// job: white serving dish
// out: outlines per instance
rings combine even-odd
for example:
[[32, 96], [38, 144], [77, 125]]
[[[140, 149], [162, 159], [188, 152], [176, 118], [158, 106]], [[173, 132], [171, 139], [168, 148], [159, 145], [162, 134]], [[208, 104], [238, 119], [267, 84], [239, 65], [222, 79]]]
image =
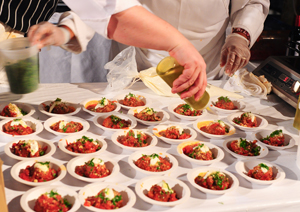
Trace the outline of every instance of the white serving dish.
[[230, 114], [227, 118], [227, 119], [231, 125], [232, 124], [235, 127], [243, 131], [255, 131], [260, 130], [264, 128], [268, 125], [268, 121], [264, 118], [263, 117], [256, 114], [252, 114], [256, 117], [258, 127], [247, 127], [241, 126], [233, 122], [233, 119], [236, 118], [240, 117], [244, 112], [238, 112], [236, 113]]
[[205, 117], [207, 114], [207, 110], [205, 109], [202, 110], [202, 114], [199, 116], [188, 116], [176, 113], [175, 111], [174, 113], [174, 110], [178, 105], [183, 104], [187, 104], [183, 101], [179, 102], [178, 102], [174, 104], [169, 105], [168, 108], [169, 112], [170, 112], [178, 118], [184, 120], [188, 120], [193, 121], [198, 119], [201, 118]]
[[45, 101], [38, 105], [38, 110], [42, 113], [52, 117], [70, 116], [77, 114], [80, 110], [81, 108], [80, 104], [76, 103], [62, 101], [64, 102], [69, 106], [73, 106], [75, 109], [75, 111], [70, 113], [64, 114], [59, 114], [47, 112], [44, 108], [44, 105], [51, 105], [49, 104], [55, 100], [52, 101], [50, 99], [49, 101]]
[[23, 116], [13, 117], [8, 117], [2, 116], [0, 115], [0, 119], [7, 119], [5, 120], [18, 119], [22, 118], [31, 117], [35, 112], [35, 111], [34, 107], [29, 104], [25, 103], [17, 102], [4, 102], [0, 104], [0, 113], [1, 113], [5, 106], [6, 106], [10, 103], [14, 104], [19, 108], [26, 112], [27, 112], [27, 114]]
[[210, 100], [208, 105], [210, 109], [217, 113], [218, 114], [227, 114], [236, 113], [244, 110], [246, 106], [244, 102], [243, 101], [239, 99], [229, 98], [237, 108], [237, 109], [230, 110], [224, 109], [219, 108], [215, 106], [215, 104], [220, 96], [212, 96]]
[[100, 99], [101, 101], [102, 97], [97, 100], [96, 98], [90, 98], [85, 100], [81, 102], [82, 109], [86, 112], [94, 116], [101, 114], [108, 114], [112, 112], [117, 112], [119, 111], [121, 107], [119, 103], [116, 101], [115, 101], [108, 99], [111, 101], [115, 103], [116, 105], [116, 106], [115, 110], [114, 110], [110, 112], [96, 112], [89, 110], [86, 108], [88, 103], [92, 102], [97, 103]]
[[128, 110], [132, 108], [136, 108], [134, 107], [127, 106], [122, 104], [122, 101], [125, 97], [127, 95], [130, 93], [134, 94], [135, 95], [139, 97], [145, 104], [144, 106], [148, 106], [151, 105], [152, 102], [150, 98], [143, 94], [139, 92], [134, 91], [130, 91], [130, 92], [128, 90], [128, 92], [117, 95], [114, 99], [116, 99], [118, 103], [119, 103], [121, 107]]

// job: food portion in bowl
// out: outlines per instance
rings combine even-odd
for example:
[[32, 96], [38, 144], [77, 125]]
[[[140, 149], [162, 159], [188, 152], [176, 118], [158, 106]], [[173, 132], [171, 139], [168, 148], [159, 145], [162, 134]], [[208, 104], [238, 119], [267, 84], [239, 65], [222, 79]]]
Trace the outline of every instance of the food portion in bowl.
[[37, 141], [35, 140], [19, 140], [16, 144], [16, 142], [12, 144], [12, 146], [10, 149], [11, 152], [15, 155], [22, 157], [37, 157], [45, 155], [45, 154], [47, 150], [48, 146], [41, 147]]
[[230, 188], [231, 187], [229, 179], [226, 175], [225, 173], [218, 171], [206, 171], [208, 172], [199, 173], [199, 174], [194, 180], [196, 184], [207, 189], [216, 190], [225, 190]]
[[26, 135], [34, 133], [36, 131], [33, 128], [26, 124], [26, 122], [21, 119], [16, 119], [12, 120], [3, 125], [3, 132], [12, 135]]
[[129, 128], [131, 124], [130, 123], [130, 122], [120, 118], [120, 117], [113, 115], [111, 115], [109, 116], [103, 120], [102, 126], [103, 125], [105, 127], [115, 129], [125, 129]]
[[10, 103], [4, 107], [0, 114], [1, 116], [8, 117], [21, 117], [28, 114], [27, 112], [20, 108], [15, 104], [11, 103]]
[[114, 111], [117, 107], [116, 103], [115, 102], [108, 99], [104, 97], [103, 96], [101, 100], [95, 100], [87, 102], [84, 107], [88, 110], [93, 111], [91, 112], [96, 112], [101, 113], [110, 112]]
[[214, 103], [214, 106], [220, 108], [220, 109], [233, 110], [237, 109], [238, 107], [234, 105], [234, 104], [227, 96], [223, 97], [225, 96], [220, 96], [219, 98], [218, 96], [218, 100]]
[[134, 162], [135, 165], [141, 169], [148, 171], [155, 172], [159, 172], [166, 171], [170, 169], [171, 169], [172, 165], [168, 159], [169, 158], [164, 158], [155, 153], [154, 153], [150, 155], [144, 155]]
[[145, 195], [154, 200], [164, 202], [171, 202], [176, 201], [178, 200], [176, 192], [163, 180], [160, 183], [153, 185], [147, 193], [147, 194]]
[[247, 139], [240, 138], [239, 140], [235, 140], [230, 142], [228, 148], [235, 153], [240, 155], [247, 156], [256, 156], [260, 155], [261, 147], [256, 144], [257, 142], [257, 140], [251, 141], [247, 141]]
[[62, 133], [72, 133], [81, 131], [83, 129], [83, 125], [81, 123], [72, 121], [69, 122], [62, 120], [51, 125], [50, 128], [51, 129], [57, 132]]
[[85, 199], [84, 206], [88, 206], [86, 207], [92, 206], [101, 209], [117, 209], [123, 207], [123, 198], [120, 192], [119, 192], [112, 188], [105, 188], [98, 192], [98, 194], [94, 196], [90, 196]]
[[51, 211], [56, 211], [65, 212], [71, 209], [73, 204], [69, 203], [67, 199], [62, 197], [62, 196], [55, 191], [51, 190], [49, 193], [47, 192], [39, 196], [35, 203], [34, 207], [34, 211], [38, 212]]
[[92, 158], [92, 159], [86, 162], [85, 163], [84, 165], [80, 165], [75, 167], [75, 173], [81, 176], [91, 178], [102, 178], [107, 176], [111, 174], [110, 170], [108, 169], [107, 168], [103, 160], [99, 158]]
[[174, 112], [181, 115], [190, 116], [198, 116], [202, 115], [203, 111], [204, 110], [196, 110], [192, 108], [189, 104], [179, 104], [174, 110]]
[[159, 115], [158, 117], [156, 110], [155, 112], [153, 108], [145, 107], [147, 108], [145, 108], [139, 112], [135, 112], [134, 114], [134, 118], [135, 117], [141, 120], [146, 121], [153, 121], [153, 122], [157, 121], [161, 121], [162, 119]]
[[249, 127], [251, 128], [256, 127], [258, 126], [256, 117], [250, 112], [244, 112], [246, 113], [242, 113], [240, 117], [236, 117], [232, 120], [235, 124], [245, 127]]
[[187, 145], [182, 149], [182, 150], [184, 154], [191, 158], [199, 160], [203, 160], [208, 161], [206, 160], [211, 160], [215, 159], [215, 158], [212, 152], [205, 144], [201, 143], [193, 143], [195, 144]]
[[145, 97], [143, 97], [139, 95], [135, 95], [135, 94], [130, 93], [128, 94], [124, 97], [124, 99], [119, 101], [120, 103], [126, 106], [133, 107], [144, 106], [145, 104], [145, 102], [141, 99]]
[[56, 178], [58, 175], [59, 170], [57, 170], [50, 168], [50, 162], [48, 161], [44, 162], [36, 162], [31, 166], [28, 165], [25, 169], [21, 169], [19, 173], [19, 177], [24, 180], [31, 182], [43, 182], [50, 181]]
[[273, 172], [272, 167], [268, 166], [265, 164], [264, 163], [260, 163], [252, 169], [248, 171], [247, 175], [252, 178], [259, 180], [270, 181], [270, 180], [274, 180], [276, 178], [273, 176]]
[[145, 147], [149, 145], [150, 143], [147, 141], [148, 139], [150, 137], [141, 131], [137, 130], [129, 130], [125, 135], [117, 137], [117, 141], [123, 145], [130, 147]]
[[97, 151], [101, 149], [101, 145], [100, 145], [99, 141], [92, 138], [90, 138], [86, 136], [82, 136], [81, 138], [76, 139], [76, 141], [72, 142], [71, 143], [67, 142], [67, 145], [64, 147], [68, 150], [75, 153], [92, 153]]
[[220, 120], [216, 120], [218, 121], [213, 121], [208, 124], [209, 125], [203, 126], [199, 129], [203, 131], [206, 133], [217, 135], [224, 135], [229, 133], [229, 128], [227, 128], [224, 122]]
[[[263, 137], [260, 141], [266, 144], [274, 146], [278, 146], [280, 147], [285, 146], [284, 141], [285, 143], [285, 140], [282, 130], [276, 130], [274, 131], [269, 135], [264, 138]], [[286, 145], [288, 145], [287, 143]]]
[[56, 100], [51, 102], [49, 105], [47, 105], [43, 103], [44, 110], [47, 112], [57, 114], [66, 114], [74, 112], [76, 109], [76, 108], [72, 106], [67, 103], [62, 101], [60, 98], [56, 98]]
[[159, 132], [158, 134], [164, 137], [171, 139], [187, 139], [191, 137], [191, 134], [187, 132], [185, 132], [183, 128], [179, 126], [171, 126], [167, 128], [166, 129]]

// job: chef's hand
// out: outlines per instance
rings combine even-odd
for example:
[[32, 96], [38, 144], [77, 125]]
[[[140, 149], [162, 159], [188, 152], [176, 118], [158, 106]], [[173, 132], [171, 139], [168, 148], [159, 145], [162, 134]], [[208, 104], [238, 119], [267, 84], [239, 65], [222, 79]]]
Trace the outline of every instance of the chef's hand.
[[228, 36], [227, 37], [225, 43], [222, 48], [221, 53], [221, 57], [220, 66], [223, 67], [225, 66], [225, 72], [228, 76], [232, 76], [237, 70], [245, 66], [249, 61], [251, 55], [248, 43], [249, 41], [241, 35], [240, 35], [236, 33], [233, 33]]
[[[194, 95], [196, 101], [200, 99], [200, 97], [204, 94], [207, 83], [206, 70], [206, 65], [204, 60], [200, 54], [190, 42], [184, 41], [178, 45], [169, 52], [170, 56], [174, 57], [180, 65], [184, 66], [183, 74], [178, 77], [173, 83], [172, 93], [184, 92], [179, 96], [183, 99], [190, 97]], [[188, 88], [185, 92], [184, 90]]]
[[56, 46], [60, 46], [68, 42], [74, 35], [72, 31], [66, 26], [60, 26], [58, 27], [48, 22], [42, 22], [38, 24], [31, 27], [30, 28], [28, 33], [28, 37], [32, 45], [37, 45], [39, 49], [43, 48], [43, 47], [52, 45]]

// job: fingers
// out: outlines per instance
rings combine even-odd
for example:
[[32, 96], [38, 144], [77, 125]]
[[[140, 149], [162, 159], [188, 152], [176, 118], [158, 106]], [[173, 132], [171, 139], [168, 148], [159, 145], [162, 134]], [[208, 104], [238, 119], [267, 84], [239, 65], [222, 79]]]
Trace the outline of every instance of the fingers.
[[236, 53], [231, 51], [228, 51], [229, 53], [227, 57], [227, 59], [225, 67], [225, 73], [229, 76], [231, 76], [231, 74], [235, 60], [236, 56]]
[[198, 77], [199, 73], [199, 69], [198, 71], [196, 67], [194, 70], [190, 69], [185, 69], [181, 75], [173, 82], [173, 85], [172, 92], [177, 93], [183, 91], [188, 88], [192, 86], [195, 82]]

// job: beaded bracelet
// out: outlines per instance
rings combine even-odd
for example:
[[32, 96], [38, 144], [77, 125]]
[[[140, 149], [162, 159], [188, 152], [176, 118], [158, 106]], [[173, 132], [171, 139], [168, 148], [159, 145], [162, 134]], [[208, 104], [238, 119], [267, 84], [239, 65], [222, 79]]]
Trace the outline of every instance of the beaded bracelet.
[[232, 28], [232, 33], [237, 33], [245, 37], [249, 42], [250, 44], [251, 42], [250, 35], [245, 29], [239, 28]]

